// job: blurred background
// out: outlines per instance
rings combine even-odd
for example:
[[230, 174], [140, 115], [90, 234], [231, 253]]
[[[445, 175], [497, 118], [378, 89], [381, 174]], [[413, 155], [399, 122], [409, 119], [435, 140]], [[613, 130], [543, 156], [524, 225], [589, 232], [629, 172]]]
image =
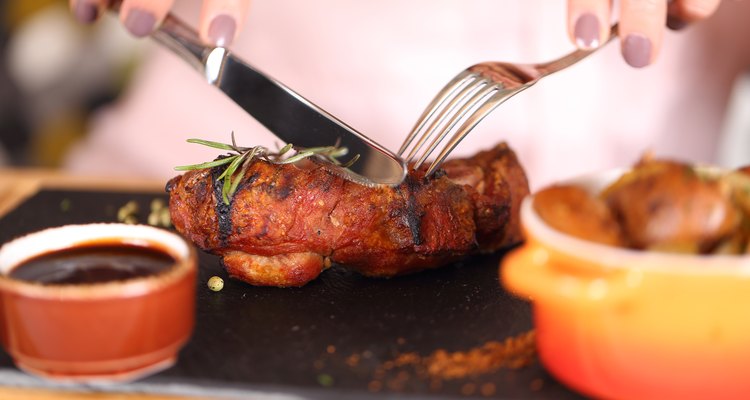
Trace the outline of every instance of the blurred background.
[[[111, 15], [90, 27], [76, 23], [68, 9], [68, 2], [61, 0], [4, 0], [0, 4], [0, 166], [21, 166], [59, 168], [75, 146], [86, 138], [93, 116], [118, 99], [143, 60], [149, 41], [133, 39]], [[721, 135], [716, 160], [720, 165], [733, 166], [750, 164], [750, 74], [746, 73], [735, 83]], [[415, 96], [412, 103], [423, 106], [449, 76], [469, 60], [445, 60], [456, 65], [447, 65], [419, 88], [419, 92], [409, 91], [403, 95]], [[558, 38], [561, 50], [570, 48], [565, 38]], [[627, 159], [632, 161], [643, 148], [639, 145]], [[397, 131], [408, 129], [409, 121], [401, 121]], [[250, 15], [262, 18], [262, 2], [258, 2], [259, 11]], [[227, 140], [229, 130], [214, 133]], [[557, 167], [550, 164], [548, 176], [552, 177]], [[287, 72], [291, 85], [296, 88], [292, 72]], [[171, 168], [162, 168], [161, 175], [172, 174]], [[558, 5], [554, 19], [562, 14], [562, 5]], [[149, 171], [129, 171], [135, 175], [146, 175]], [[416, 108], [412, 112], [414, 120], [421, 110]], [[587, 74], [583, 64], [577, 73]], [[543, 54], [560, 54], [557, 49]], [[186, 159], [185, 163], [205, 160]], [[612, 45], [610, 58], [617, 50]], [[399, 87], [389, 88], [398, 94]], [[481, 145], [487, 140], [476, 138]], [[550, 89], [556, 83], [550, 79]], [[386, 145], [393, 148], [395, 141]], [[636, 72], [623, 69], [627, 74]]]
[[66, 0], [5, 0], [0, 3], [0, 149], [0, 164], [17, 166], [60, 167], [69, 149], [86, 135], [89, 117], [101, 107], [110, 103], [119, 95], [138, 63], [144, 43], [128, 36], [116, 20], [109, 18], [91, 26], [84, 26], [73, 20]]

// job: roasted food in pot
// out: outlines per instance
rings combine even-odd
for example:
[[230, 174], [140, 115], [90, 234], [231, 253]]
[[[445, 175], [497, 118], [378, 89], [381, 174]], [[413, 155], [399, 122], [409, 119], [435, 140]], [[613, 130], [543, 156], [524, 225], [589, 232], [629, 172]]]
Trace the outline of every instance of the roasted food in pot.
[[529, 192], [526, 174], [508, 145], [501, 144], [490, 150], [481, 152], [470, 158], [449, 160], [443, 164], [442, 171], [429, 178], [424, 178], [424, 169], [411, 172], [399, 187], [367, 187], [348, 181], [324, 168], [301, 168], [292, 164], [275, 164], [261, 159], [253, 160], [227, 205], [222, 200], [221, 168], [204, 169], [188, 172], [172, 179], [168, 184], [171, 218], [176, 229], [202, 249], [220, 256], [226, 269], [231, 276], [255, 285], [288, 287], [301, 286], [314, 279], [334, 262], [368, 276], [388, 277], [441, 266], [473, 253], [493, 251], [520, 241], [519, 210], [521, 201]]
[[[554, 228], [584, 239], [612, 245], [644, 250], [697, 254], [720, 253], [744, 253], [747, 245], [750, 204], [750, 168], [734, 171], [722, 172], [717, 169], [699, 168], [686, 163], [646, 157], [600, 193], [590, 193], [581, 188], [570, 185], [558, 185], [541, 190], [535, 195], [534, 207], [541, 218]], [[569, 210], [567, 214], [560, 214], [559, 209]]]
[[622, 230], [612, 211], [603, 200], [589, 193], [582, 188], [571, 185], [556, 185], [541, 191], [535, 195], [534, 208], [541, 218], [554, 228], [587, 240], [610, 245], [619, 246], [624, 245], [624, 240]]

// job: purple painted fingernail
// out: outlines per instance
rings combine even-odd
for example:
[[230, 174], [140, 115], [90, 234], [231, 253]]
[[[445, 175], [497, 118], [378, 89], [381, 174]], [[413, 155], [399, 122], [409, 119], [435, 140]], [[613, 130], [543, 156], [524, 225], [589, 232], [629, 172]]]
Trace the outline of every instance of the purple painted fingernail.
[[687, 27], [688, 23], [682, 19], [671, 15], [668, 15], [666, 24], [669, 29], [677, 31], [677, 30], [681, 30]]
[[225, 47], [230, 45], [234, 38], [236, 27], [236, 21], [229, 15], [223, 14], [215, 17], [210, 23], [208, 31], [208, 37], [214, 45], [221, 47]]
[[129, 10], [129, 11], [124, 24], [125, 26], [131, 34], [137, 37], [143, 37], [149, 35], [154, 30], [155, 26], [156, 20], [153, 14], [147, 11], [138, 8], [134, 8]]
[[98, 15], [98, 8], [93, 4], [87, 1], [79, 0], [75, 6], [74, 14], [77, 20], [82, 23], [87, 24], [93, 23], [97, 19]]
[[594, 14], [586, 13], [580, 16], [577, 20], [574, 29], [574, 34], [577, 45], [582, 48], [593, 48], [599, 46], [600, 27], [598, 18]]
[[652, 45], [650, 40], [644, 35], [634, 33], [629, 35], [622, 41], [622, 51], [624, 59], [630, 66], [638, 68], [644, 67], [649, 64], [651, 57]]

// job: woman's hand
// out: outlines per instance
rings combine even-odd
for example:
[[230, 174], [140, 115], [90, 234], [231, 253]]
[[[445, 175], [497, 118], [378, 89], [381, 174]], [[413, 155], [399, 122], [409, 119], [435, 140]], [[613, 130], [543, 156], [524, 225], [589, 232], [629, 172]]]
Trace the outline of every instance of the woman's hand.
[[[203, 0], [199, 24], [199, 36], [207, 44], [219, 46], [226, 46], [230, 45], [241, 28], [249, 6], [250, 0]], [[120, 19], [128, 31], [135, 36], [140, 37], [149, 35], [159, 24], [169, 12], [174, 0], [122, 0], [120, 11]], [[92, 23], [106, 10], [109, 0], [70, 0], [70, 7], [77, 19], [84, 23]]]
[[[690, 23], [703, 19], [711, 15], [719, 5], [720, 0], [620, 0], [619, 34], [621, 41], [621, 50], [623, 57], [628, 64], [636, 68], [644, 67], [652, 63], [660, 51], [665, 25], [673, 29], [679, 29]], [[608, 40], [611, 18], [611, 0], [568, 0], [568, 28], [570, 37], [579, 48], [594, 48]]]

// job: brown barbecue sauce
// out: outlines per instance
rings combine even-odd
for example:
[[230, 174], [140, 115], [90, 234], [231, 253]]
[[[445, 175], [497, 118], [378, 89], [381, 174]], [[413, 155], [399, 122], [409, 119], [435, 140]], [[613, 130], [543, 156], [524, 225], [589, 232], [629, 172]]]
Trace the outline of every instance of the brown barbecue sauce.
[[50, 285], [85, 284], [99, 283], [124, 280], [158, 274], [165, 271], [174, 265], [176, 261], [171, 255], [155, 246], [142, 246], [113, 241], [111, 242], [99, 242], [48, 252], [34, 257], [18, 265], [10, 272], [9, 276], [14, 279]]

